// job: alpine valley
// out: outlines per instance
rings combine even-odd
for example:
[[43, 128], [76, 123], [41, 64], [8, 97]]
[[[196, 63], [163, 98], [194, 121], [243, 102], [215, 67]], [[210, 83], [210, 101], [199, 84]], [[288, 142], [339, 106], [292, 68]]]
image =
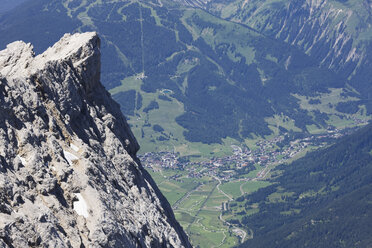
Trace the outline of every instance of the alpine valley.
[[[362, 174], [366, 178], [371, 159], [370, 127], [354, 132], [370, 122], [372, 114], [372, 4], [369, 0], [26, 0], [0, 15], [0, 51], [17, 39], [32, 43], [36, 54], [40, 54], [66, 33], [97, 32], [101, 40], [101, 82], [121, 108], [140, 146], [139, 157], [171, 205], [177, 219], [196, 247], [327, 247], [368, 247], [370, 231], [357, 235], [355, 230], [370, 230], [368, 179], [358, 181]], [[352, 201], [358, 208], [359, 225], [346, 209]], [[341, 229], [341, 222], [356, 226], [352, 233]]]

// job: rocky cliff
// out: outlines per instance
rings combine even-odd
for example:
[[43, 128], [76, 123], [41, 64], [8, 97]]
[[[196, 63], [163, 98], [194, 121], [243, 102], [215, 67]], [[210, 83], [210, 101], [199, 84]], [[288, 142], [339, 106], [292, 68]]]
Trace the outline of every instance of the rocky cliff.
[[8, 45], [6, 49], [0, 52], [0, 247], [26, 247], [30, 246], [49, 247], [191, 247], [187, 237], [175, 219], [169, 204], [161, 194], [152, 179], [142, 167], [135, 155], [139, 147], [119, 107], [100, 83], [100, 41], [96, 33], [84, 33], [64, 36], [61, 40], [42, 54], [35, 57], [31, 45], [20, 41]]

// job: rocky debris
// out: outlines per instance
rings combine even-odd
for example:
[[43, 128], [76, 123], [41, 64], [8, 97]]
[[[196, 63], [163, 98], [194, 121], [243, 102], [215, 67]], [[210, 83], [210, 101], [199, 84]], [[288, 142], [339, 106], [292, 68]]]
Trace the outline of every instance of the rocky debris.
[[0, 247], [176, 247], [191, 247], [187, 237], [175, 218], [169, 204], [162, 195], [149, 175], [143, 168], [136, 156], [139, 146], [120, 110], [119, 105], [112, 100], [109, 94], [100, 83], [100, 41], [96, 33], [67, 34], [58, 42], [41, 55], [34, 56], [32, 45], [19, 41], [9, 44], [6, 49], [0, 52]]

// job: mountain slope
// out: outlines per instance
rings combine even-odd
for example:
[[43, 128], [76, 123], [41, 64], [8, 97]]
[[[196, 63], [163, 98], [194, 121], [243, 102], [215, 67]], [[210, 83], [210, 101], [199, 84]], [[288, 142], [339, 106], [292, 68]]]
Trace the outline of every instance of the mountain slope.
[[26, 1], [27, 0], [3, 0], [0, 7], [0, 13], [3, 13], [8, 11], [14, 8], [22, 3]]
[[[370, 37], [371, 7], [369, 1], [339, 1], [335, 0], [307, 1], [300, 0], [294, 1], [288, 1], [284, 0], [278, 1], [217, 1], [209, 1], [209, 10], [230, 20], [244, 23], [268, 35], [300, 47], [309, 54], [313, 55], [323, 64], [337, 70], [349, 68], [344, 73], [350, 75], [361, 60], [362, 61], [366, 59], [366, 42], [370, 41]], [[221, 7], [226, 4], [225, 8]]]
[[253, 231], [253, 238], [240, 247], [369, 247], [371, 240], [370, 232], [371, 228], [372, 170], [372, 124], [347, 137], [343, 138], [330, 147], [313, 152], [289, 165], [278, 166], [274, 174], [271, 186], [259, 190], [253, 194], [238, 198], [236, 204], [243, 205], [247, 213], [257, 210], [255, 214], [246, 214], [240, 222], [243, 226]]
[[82, 34], [66, 35], [57, 43], [42, 54], [34, 57], [31, 44], [18, 41], [8, 45], [6, 49], [0, 52], [0, 106], [0, 189], [0, 246], [5, 247], [51, 246], [61, 247], [190, 247], [187, 237], [175, 219], [172, 210], [136, 157], [139, 146], [117, 104], [113, 101], [100, 83], [100, 40], [95, 32]]
[[[89, 31], [94, 30], [99, 32], [102, 38], [103, 63], [102, 74], [103, 83], [118, 102], [122, 104], [122, 111], [127, 115], [135, 133], [141, 141], [144, 151], [171, 149], [184, 150], [185, 143], [191, 153], [198, 153], [200, 144], [211, 152], [219, 145], [210, 148], [209, 144], [223, 144], [229, 140], [240, 142], [253, 137], [279, 133], [279, 128], [307, 131], [309, 127], [324, 130], [327, 126], [344, 122], [352, 117], [365, 118], [367, 113], [364, 109], [363, 97], [355, 93], [353, 88], [348, 87], [343, 90], [339, 87], [346, 87], [346, 79], [326, 69], [319, 69], [317, 60], [282, 42], [267, 38], [248, 27], [219, 19], [199, 9], [182, 7], [177, 1], [111, 1], [102, 3], [98, 1], [48, 1], [38, 0], [27, 3], [23, 7], [8, 13], [0, 18], [0, 32], [8, 35], [0, 36], [0, 45], [15, 39], [24, 39], [35, 44], [37, 53], [44, 49], [62, 33], [76, 30]], [[340, 88], [331, 105], [311, 104], [306, 97], [318, 98], [323, 94], [336, 95], [328, 88]], [[351, 101], [355, 104], [349, 112], [336, 104]], [[154, 125], [160, 125], [164, 132], [159, 132], [154, 130]], [[44, 9], [39, 15], [29, 15], [30, 11], [35, 13]], [[15, 16], [25, 16], [22, 20]]]
[[370, 72], [372, 67], [371, 61], [372, 28], [372, 6], [369, 0], [358, 1], [350, 0], [341, 1], [337, 0], [315, 0], [307, 1], [303, 0], [289, 1], [285, 0], [273, 1], [255, 1], [237, 0], [229, 1], [213, 0], [202, 6], [214, 14], [235, 22], [243, 23], [266, 35], [298, 47], [318, 61], [320, 65], [330, 68], [338, 73], [350, 78], [352, 85], [363, 94], [363, 98], [369, 99], [368, 108], [371, 112], [371, 95], [365, 92], [371, 92]]

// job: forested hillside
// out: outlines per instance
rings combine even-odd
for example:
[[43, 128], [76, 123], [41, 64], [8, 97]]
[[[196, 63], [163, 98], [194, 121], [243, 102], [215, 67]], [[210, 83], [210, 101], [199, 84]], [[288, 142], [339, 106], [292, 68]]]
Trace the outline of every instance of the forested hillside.
[[[242, 226], [253, 232], [253, 239], [247, 241], [240, 247], [369, 247], [372, 241], [370, 233], [372, 227], [372, 124], [343, 139], [327, 148], [310, 153], [304, 157], [288, 165], [282, 165], [277, 167], [273, 174], [278, 176], [272, 178], [270, 186], [263, 188], [252, 194], [239, 197], [234, 204], [245, 206], [245, 210], [248, 214], [244, 215], [241, 221]], [[253, 214], [249, 214], [253, 209], [259, 210]]]
[[203, 3], [202, 7], [213, 14], [234, 22], [243, 23], [274, 39], [281, 40], [297, 47], [318, 61], [321, 66], [329, 68], [349, 78], [350, 84], [358, 90], [363, 96], [364, 102], [368, 108], [368, 111], [372, 111], [371, 94], [372, 42], [371, 16], [372, 10], [372, 3], [368, 0], [297, 0], [293, 1], [283, 0], [276, 1], [266, 0], [254, 0], [250, 1], [242, 0], [211, 0]]

